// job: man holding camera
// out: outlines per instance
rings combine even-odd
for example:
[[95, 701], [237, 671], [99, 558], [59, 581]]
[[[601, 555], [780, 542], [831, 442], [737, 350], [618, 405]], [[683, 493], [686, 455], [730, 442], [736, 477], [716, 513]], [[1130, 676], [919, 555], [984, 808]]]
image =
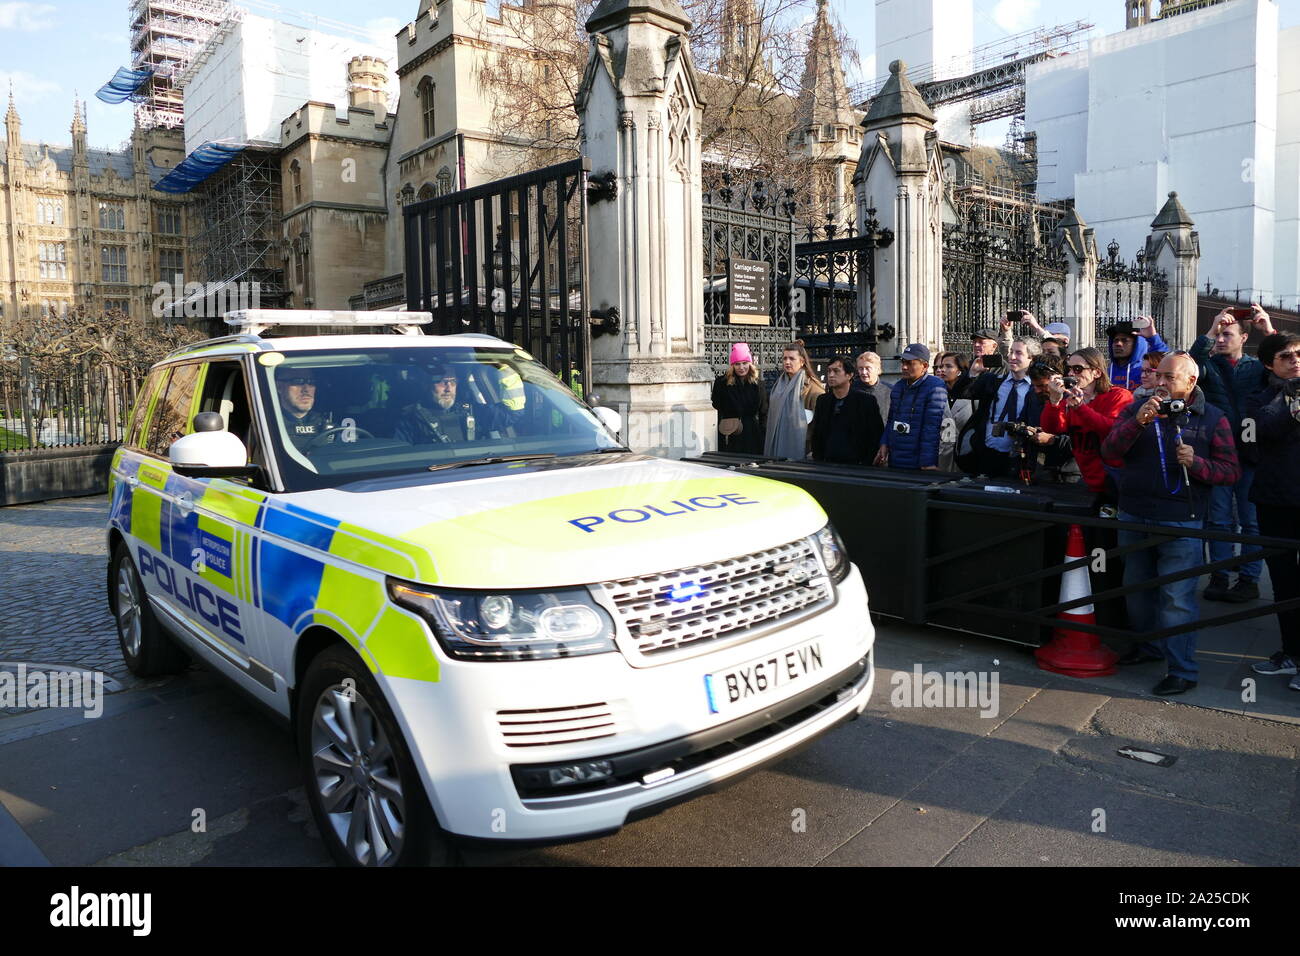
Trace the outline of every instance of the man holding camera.
[[[1258, 348], [1259, 360], [1269, 372], [1267, 385], [1245, 402], [1245, 416], [1254, 420], [1258, 445], [1258, 466], [1250, 497], [1257, 509], [1260, 530], [1264, 536], [1300, 540], [1300, 415], [1300, 335], [1293, 333], [1276, 333], [1266, 336]], [[1289, 689], [1300, 690], [1300, 608], [1277, 612], [1282, 646], [1268, 661], [1253, 663], [1252, 670], [1263, 675], [1290, 675]], [[1294, 547], [1267, 558], [1275, 604], [1300, 598], [1300, 549]]]
[[[987, 371], [970, 386], [966, 396], [976, 402], [976, 409], [967, 427], [971, 433], [970, 451], [958, 455], [957, 462], [964, 472], [998, 478], [1012, 473], [1014, 461], [1021, 459], [1019, 442], [1033, 437], [1024, 428], [1037, 427], [1043, 406], [1032, 385], [1027, 373], [1033, 359], [1042, 353], [1036, 339], [1018, 338], [1011, 343], [1006, 362], [1006, 371]], [[959, 440], [959, 447], [966, 443]]]
[[1110, 363], [1108, 373], [1112, 385], [1124, 388], [1130, 392], [1140, 386], [1143, 355], [1149, 350], [1170, 352], [1170, 348], [1155, 330], [1153, 318], [1139, 315], [1136, 319], [1118, 321], [1106, 329], [1109, 342]]
[[[1198, 337], [1190, 352], [1200, 368], [1200, 385], [1210, 403], [1226, 413], [1232, 426], [1242, 470], [1241, 480], [1233, 487], [1215, 487], [1211, 492], [1207, 528], [1256, 536], [1259, 532], [1255, 506], [1249, 496], [1255, 473], [1254, 442], [1242, 442], [1243, 410], [1248, 399], [1263, 388], [1267, 380], [1267, 370], [1257, 358], [1244, 354], [1244, 347], [1252, 329], [1257, 329], [1267, 336], [1275, 332], [1268, 314], [1256, 303], [1248, 309], [1224, 309], [1213, 318], [1209, 334]], [[1241, 603], [1259, 598], [1258, 581], [1262, 571], [1262, 561], [1256, 560], [1238, 566], [1238, 580], [1230, 588], [1227, 570], [1214, 572], [1202, 596], [1207, 600]], [[1233, 558], [1235, 547], [1231, 542], [1211, 541], [1207, 545], [1211, 562]]]
[[[1234, 484], [1241, 477], [1231, 426], [1224, 412], [1207, 403], [1203, 391], [1197, 387], [1197, 364], [1186, 351], [1166, 355], [1157, 372], [1158, 393], [1143, 404], [1133, 402], [1123, 411], [1101, 446], [1102, 456], [1109, 461], [1123, 461], [1124, 467], [1116, 473], [1121, 521], [1163, 527], [1193, 529], [1203, 526], [1211, 487]], [[1193, 624], [1199, 617], [1195, 576], [1128, 594], [1128, 611], [1135, 630], [1145, 632]], [[1164, 659], [1168, 675], [1152, 689], [1159, 696], [1179, 694], [1196, 687], [1199, 671], [1195, 657], [1196, 631], [1190, 630], [1155, 642], [1136, 645], [1119, 660], [1124, 665]], [[1199, 538], [1158, 536], [1155, 544], [1135, 550], [1125, 560], [1124, 585], [1129, 586], [1200, 566], [1203, 550]], [[1120, 546], [1137, 545], [1147, 537], [1140, 532], [1120, 530]]]
[[947, 388], [940, 378], [928, 373], [931, 353], [923, 343], [911, 343], [900, 354], [901, 379], [892, 388], [889, 415], [874, 464], [905, 469], [938, 470], [942, 423], [948, 412]]

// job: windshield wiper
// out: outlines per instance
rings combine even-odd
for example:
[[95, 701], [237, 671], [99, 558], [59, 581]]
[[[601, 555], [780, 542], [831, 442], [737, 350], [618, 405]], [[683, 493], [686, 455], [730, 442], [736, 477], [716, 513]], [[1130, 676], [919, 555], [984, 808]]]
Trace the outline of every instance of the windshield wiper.
[[426, 468], [429, 472], [469, 466], [506, 463], [554, 458], [556, 454], [550, 453], [489, 457], [469, 459], [431, 465]]

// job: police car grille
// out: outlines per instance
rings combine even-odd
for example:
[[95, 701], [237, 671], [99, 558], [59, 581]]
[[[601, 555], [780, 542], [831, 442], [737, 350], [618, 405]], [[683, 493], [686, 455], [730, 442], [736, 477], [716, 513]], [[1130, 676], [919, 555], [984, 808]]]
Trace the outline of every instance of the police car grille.
[[[649, 658], [723, 639], [737, 637], [745, 630], [813, 613], [831, 601], [832, 591], [829, 581], [821, 573], [811, 581], [800, 581], [791, 575], [791, 567], [816, 556], [806, 538], [742, 557], [651, 576], [607, 582], [603, 585], [635, 641], [633, 657]], [[695, 584], [704, 590], [700, 596], [679, 602], [668, 599], [668, 591], [683, 584]]]
[[519, 748], [562, 745], [613, 736], [620, 731], [623, 722], [622, 707], [617, 703], [598, 702], [566, 707], [555, 707], [535, 709], [501, 710], [497, 712], [498, 726], [506, 747]]

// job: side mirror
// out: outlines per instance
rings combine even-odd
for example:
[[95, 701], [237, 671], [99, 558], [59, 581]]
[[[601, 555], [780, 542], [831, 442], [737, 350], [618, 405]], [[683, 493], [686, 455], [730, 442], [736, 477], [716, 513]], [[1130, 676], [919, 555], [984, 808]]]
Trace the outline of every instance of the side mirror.
[[246, 447], [239, 438], [225, 431], [223, 420], [216, 412], [204, 412], [196, 416], [194, 422], [195, 431], [173, 442], [169, 449], [168, 456], [177, 473], [189, 477], [251, 477], [261, 470], [255, 466], [249, 467]]
[[601, 422], [615, 437], [621, 433], [623, 426], [621, 415], [614, 409], [604, 406], [596, 406], [591, 410]]

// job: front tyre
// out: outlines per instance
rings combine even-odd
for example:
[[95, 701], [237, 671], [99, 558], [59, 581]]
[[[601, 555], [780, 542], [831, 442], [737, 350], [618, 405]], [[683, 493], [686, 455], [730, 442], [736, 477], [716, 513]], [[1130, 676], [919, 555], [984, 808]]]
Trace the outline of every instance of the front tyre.
[[297, 735], [305, 789], [318, 829], [335, 863], [345, 866], [447, 865], [454, 860], [451, 847], [435, 818], [401, 732], [379, 688], [364, 665], [350, 650], [336, 644], [322, 651], [310, 664], [298, 696]]
[[125, 543], [120, 541], [113, 553], [109, 571], [109, 588], [110, 606], [114, 616], [123, 658], [130, 671], [138, 677], [146, 678], [181, 672], [189, 666], [189, 657], [161, 627], [147, 599], [143, 585]]

